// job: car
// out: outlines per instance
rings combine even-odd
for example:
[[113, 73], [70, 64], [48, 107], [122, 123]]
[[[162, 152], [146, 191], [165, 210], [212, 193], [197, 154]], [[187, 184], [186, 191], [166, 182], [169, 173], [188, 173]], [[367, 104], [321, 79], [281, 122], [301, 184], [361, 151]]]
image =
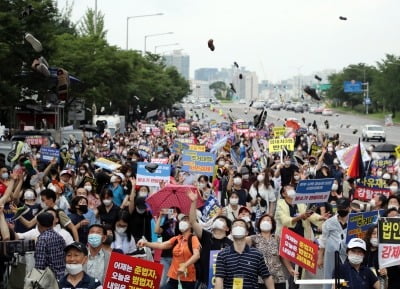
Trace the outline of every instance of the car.
[[287, 105], [286, 108], [287, 111], [294, 111], [295, 107], [295, 105], [291, 103]]
[[262, 110], [264, 107], [264, 102], [260, 101], [257, 101], [253, 103], [252, 107], [258, 110]]
[[314, 114], [322, 114], [322, 112], [324, 109], [324, 107], [317, 107], [316, 109], [315, 107]]
[[220, 101], [216, 99], [212, 99], [211, 102], [213, 104], [219, 104], [220, 102]]
[[182, 104], [181, 104], [178, 103], [173, 105], [171, 111], [171, 115], [172, 117], [185, 118], [185, 110]]
[[374, 139], [376, 140], [385, 142], [386, 140], [386, 135], [385, 131], [383, 127], [379, 125], [374, 125], [368, 124], [370, 125], [365, 125], [362, 129], [362, 140], [365, 141], [366, 139], [367, 143], [370, 139]]
[[294, 112], [299, 113], [304, 113], [304, 108], [300, 103], [298, 106], [297, 104], [294, 108]]
[[271, 110], [275, 110], [280, 111], [281, 107], [282, 106], [278, 103], [274, 103], [272, 104], [271, 104], [270, 108]]
[[333, 111], [331, 109], [327, 108], [326, 108], [322, 110], [322, 115], [327, 116], [331, 116], [333, 115]]
[[203, 107], [202, 104], [198, 103], [195, 103], [193, 107], [195, 109], [201, 109]]
[[244, 99], [240, 99], [239, 102], [239, 104], [246, 104], [246, 100]]

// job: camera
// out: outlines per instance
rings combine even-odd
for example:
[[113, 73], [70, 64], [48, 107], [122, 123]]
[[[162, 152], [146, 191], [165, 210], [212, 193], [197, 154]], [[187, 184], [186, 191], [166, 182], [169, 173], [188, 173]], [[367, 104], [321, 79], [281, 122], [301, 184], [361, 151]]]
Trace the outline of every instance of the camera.
[[13, 257], [15, 253], [19, 254], [20, 255], [24, 255], [26, 252], [35, 251], [35, 241], [33, 240], [19, 240], [17, 241], [0, 241], [0, 256], [9, 257]]

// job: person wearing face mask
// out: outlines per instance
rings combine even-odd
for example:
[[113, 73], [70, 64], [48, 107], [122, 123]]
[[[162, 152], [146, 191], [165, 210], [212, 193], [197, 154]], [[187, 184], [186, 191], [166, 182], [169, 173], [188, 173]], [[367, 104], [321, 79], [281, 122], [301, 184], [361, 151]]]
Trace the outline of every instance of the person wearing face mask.
[[98, 218], [100, 224], [107, 225], [105, 224], [112, 226], [110, 227], [114, 227], [117, 217], [121, 209], [116, 205], [113, 202], [113, 192], [107, 188], [103, 189], [100, 195], [100, 199], [102, 203], [98, 206], [97, 211], [97, 220]]
[[[346, 258], [346, 243], [347, 229], [348, 215], [351, 211], [349, 199], [341, 198], [336, 201], [337, 210], [337, 214], [325, 221], [322, 227], [322, 234], [319, 240], [319, 244], [318, 267], [323, 270], [324, 278], [329, 279], [331, 277], [335, 262], [335, 252], [339, 251], [342, 264]], [[332, 285], [323, 285], [325, 289], [330, 289]]]
[[374, 210], [381, 210], [386, 208], [387, 201], [387, 197], [385, 195], [381, 194], [376, 194], [369, 202], [371, 206], [371, 211]]
[[261, 215], [265, 213], [274, 214], [275, 210], [276, 201], [275, 192], [270, 182], [269, 177], [269, 169], [265, 169], [265, 170], [257, 175], [257, 180], [252, 185], [250, 189], [249, 194], [251, 197], [252, 212]]
[[138, 242], [138, 247], [148, 247], [152, 249], [162, 249], [160, 250], [172, 249], [172, 259], [170, 268], [168, 274], [169, 279], [164, 288], [167, 289], [177, 289], [180, 283], [182, 289], [195, 289], [196, 275], [195, 263], [200, 259], [200, 243], [197, 237], [192, 234], [191, 230], [192, 230], [188, 217], [182, 214], [178, 216], [178, 227], [181, 234], [172, 238], [169, 240], [161, 243], [159, 242], [152, 242], [142, 239]]
[[344, 175], [344, 170], [340, 165], [340, 163], [338, 159], [336, 157], [333, 161], [333, 165], [331, 166], [330, 167], [331, 176], [337, 180], [338, 183], [342, 182]]
[[234, 219], [238, 218], [239, 213], [239, 209], [243, 206], [239, 205], [239, 196], [236, 192], [232, 192], [229, 196], [228, 202], [229, 204], [225, 207], [224, 207], [222, 211], [224, 216], [225, 216], [231, 221], [236, 220]]
[[204, 200], [206, 201], [213, 193], [210, 186], [208, 180], [209, 182], [208, 176], [204, 175], [200, 175], [198, 179], [198, 187]]
[[[324, 154], [323, 161], [323, 162], [329, 166], [332, 166], [333, 164], [334, 159], [337, 158], [337, 157], [334, 146], [332, 143], [329, 143], [327, 146], [326, 150], [324, 150], [323, 149], [323, 156]], [[324, 152], [325, 151], [325, 154]]]
[[123, 254], [127, 254], [128, 255], [133, 253], [136, 249], [136, 242], [134, 237], [131, 232], [131, 215], [125, 210], [121, 210], [118, 215], [115, 225], [114, 232], [115, 239], [111, 246], [112, 249], [117, 249], [122, 250]]
[[84, 196], [78, 196], [73, 199], [71, 203], [71, 207], [69, 210], [70, 213], [68, 215], [72, 222], [74, 224], [78, 231], [79, 239], [80, 241], [86, 244], [87, 242], [88, 229], [90, 222], [89, 220], [85, 218], [84, 213], [85, 215], [88, 211], [87, 200]]
[[[267, 267], [271, 274], [273, 278], [275, 285], [275, 289], [286, 289], [286, 276], [283, 268], [285, 266], [290, 274], [294, 276], [294, 269], [288, 260], [280, 257], [279, 254], [279, 237], [275, 235], [276, 222], [272, 216], [268, 214], [265, 214], [257, 221], [256, 226], [259, 233], [256, 235], [246, 237], [246, 241], [248, 245], [257, 248], [264, 255], [264, 259], [266, 263]], [[259, 288], [264, 288], [262, 281], [259, 277]]]
[[143, 190], [141, 196], [137, 196], [132, 192], [129, 198], [130, 199], [129, 206], [129, 211], [131, 215], [132, 228], [135, 228], [132, 233], [137, 243], [144, 235], [147, 240], [152, 240], [152, 223], [154, 222], [153, 217], [151, 213], [147, 208], [146, 202], [146, 198], [144, 195]]
[[396, 208], [394, 209], [399, 210], [400, 206], [400, 204], [399, 197], [395, 195], [391, 195], [388, 199], [387, 205], [387, 209]]
[[240, 219], [236, 219], [232, 224], [232, 228], [233, 244], [219, 252], [216, 262], [215, 281], [215, 289], [231, 288], [235, 288], [234, 283], [243, 285], [239, 288], [245, 289], [258, 288], [258, 276], [262, 279], [266, 288], [271, 289], [275, 288], [274, 281], [270, 272], [269, 272], [262, 253], [257, 249], [249, 246], [246, 242], [246, 237], [248, 234], [247, 226], [246, 222]]
[[103, 243], [106, 238], [106, 232], [105, 227], [99, 224], [95, 224], [89, 227], [88, 242], [88, 260], [86, 266], [84, 266], [84, 271], [89, 275], [103, 282], [107, 269], [110, 257], [110, 252], [103, 250]]
[[388, 186], [392, 195], [398, 196], [399, 192], [399, 185], [398, 181], [394, 180], [392, 180], [388, 182]]
[[2, 167], [1, 169], [0, 167], [0, 197], [4, 194], [9, 184], [9, 176], [8, 169], [6, 167]]
[[380, 289], [380, 283], [376, 275], [372, 271], [371, 269], [362, 265], [363, 260], [366, 253], [366, 245], [365, 241], [359, 238], [352, 238], [349, 242], [347, 246], [347, 259], [344, 263], [340, 265], [336, 273], [336, 269], [331, 276], [331, 277], [335, 278], [337, 274], [339, 279], [343, 279], [347, 281], [347, 288], [352, 289]]
[[196, 206], [198, 197], [198, 194], [192, 192], [188, 192], [188, 196], [191, 201], [191, 205], [189, 217], [189, 220], [192, 226], [194, 232], [199, 239], [200, 239], [201, 249], [199, 266], [196, 266], [197, 280], [200, 285], [195, 288], [206, 288], [208, 283], [209, 274], [210, 250], [220, 250], [232, 244], [232, 241], [227, 237], [230, 231], [230, 225], [231, 221], [227, 217], [220, 215], [215, 217], [212, 224], [211, 228], [211, 232], [203, 228], [197, 220]]
[[64, 248], [65, 256], [66, 268], [67, 274], [60, 280], [59, 285], [59, 289], [69, 289], [73, 288], [86, 289], [102, 289], [103, 287], [101, 284], [100, 280], [90, 276], [83, 270], [88, 260], [88, 251], [84, 244], [79, 242], [75, 242]]
[[96, 191], [96, 187], [94, 185], [92, 181], [88, 180], [84, 182], [82, 190], [83, 188], [87, 193], [88, 204], [88, 208], [92, 210], [96, 210], [99, 205], [101, 204], [101, 200], [99, 195]]
[[292, 163], [289, 157], [286, 157], [283, 164], [279, 164], [277, 167], [277, 169], [275, 172], [275, 177], [280, 177], [281, 179], [281, 185], [284, 186], [290, 184], [291, 181], [293, 177], [295, 169], [296, 170], [298, 170], [298, 167]]
[[253, 224], [251, 212], [247, 207], [242, 206], [239, 210], [238, 219], [241, 219], [245, 221], [248, 227], [248, 235], [250, 236], [255, 234], [255, 230]]
[[41, 211], [40, 204], [36, 203], [36, 199], [37, 199], [36, 195], [34, 191], [30, 189], [26, 189], [23, 195], [24, 202], [22, 208], [18, 209], [18, 210], [14, 216], [13, 221], [15, 221], [15, 229], [14, 227], [15, 232], [19, 233], [23, 233], [29, 230], [28, 229], [20, 222], [19, 218], [23, 216], [28, 221], [30, 221]]
[[[378, 227], [376, 224], [369, 227], [365, 235], [364, 240], [366, 244], [366, 253], [362, 265], [369, 268], [377, 275], [379, 280], [381, 284], [387, 283], [387, 273], [388, 273], [386, 268], [380, 268], [378, 260], [378, 244], [379, 246], [378, 237]], [[387, 284], [383, 287], [387, 289]]]
[[[179, 234], [178, 223], [177, 217], [181, 212], [179, 208], [175, 207], [171, 208], [173, 212], [172, 214], [168, 214], [168, 210], [160, 210], [160, 215], [157, 219], [155, 229], [155, 233], [162, 237], [162, 241], [167, 241]], [[166, 284], [168, 277], [168, 273], [172, 260], [172, 249], [167, 249], [162, 251], [161, 256], [160, 263], [163, 264], [163, 273], [162, 278], [160, 284], [160, 288]]]
[[124, 200], [125, 196], [123, 188], [121, 185], [121, 183], [124, 179], [125, 178], [123, 174], [121, 173], [116, 173], [111, 176], [110, 181], [109, 189], [112, 191], [113, 195], [113, 201], [117, 206], [121, 207], [122, 204]]
[[248, 205], [250, 201], [250, 197], [247, 190], [242, 187], [242, 175], [239, 173], [235, 173], [233, 169], [231, 169], [229, 173], [230, 177], [227, 186], [227, 192], [229, 193], [236, 192], [239, 197], [239, 205], [244, 206]]

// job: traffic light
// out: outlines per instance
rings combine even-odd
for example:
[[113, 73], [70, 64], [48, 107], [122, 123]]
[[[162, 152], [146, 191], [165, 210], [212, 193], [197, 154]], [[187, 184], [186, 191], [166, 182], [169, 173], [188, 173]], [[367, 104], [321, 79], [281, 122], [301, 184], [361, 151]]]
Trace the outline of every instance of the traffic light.
[[70, 84], [69, 79], [69, 75], [67, 70], [60, 68], [58, 69], [57, 70], [57, 91], [59, 99], [64, 101], [68, 99], [68, 95], [69, 85]]
[[314, 99], [318, 101], [322, 100], [321, 99], [320, 97], [317, 93], [315, 88], [311, 88], [310, 86], [306, 86], [304, 89], [304, 92], [309, 95]]

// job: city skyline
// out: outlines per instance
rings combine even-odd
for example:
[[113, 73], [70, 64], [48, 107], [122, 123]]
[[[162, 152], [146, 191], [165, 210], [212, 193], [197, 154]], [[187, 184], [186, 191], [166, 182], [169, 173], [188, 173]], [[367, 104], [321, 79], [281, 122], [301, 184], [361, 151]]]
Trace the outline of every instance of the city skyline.
[[[216, 2], [209, 0], [189, 3], [183, 0], [172, 0], [168, 1], [154, 0], [144, 2], [123, 0], [111, 1], [98, 0], [98, 10], [105, 14], [105, 28], [108, 32], [107, 39], [110, 44], [125, 49], [126, 25], [126, 17], [154, 13], [164, 13], [160, 16], [134, 19], [129, 22], [129, 49], [143, 50], [144, 37], [150, 34], [170, 31], [174, 34], [150, 38], [147, 42], [148, 51], [153, 51], [155, 46], [179, 42], [178, 48], [190, 56], [190, 77], [194, 78], [194, 71], [201, 67], [214, 67], [218, 68], [229, 67], [235, 61], [249, 70], [257, 72], [260, 80], [267, 79], [274, 82], [300, 75], [307, 75], [327, 68], [339, 70], [351, 64], [364, 63], [372, 65], [384, 58], [386, 53], [399, 55], [400, 40], [394, 36], [400, 23], [397, 13], [400, 7], [400, 2], [395, 0], [356, 0], [352, 1], [338, 0], [320, 1], [316, 0], [300, 1], [291, 0], [273, 1], [254, 0], [244, 5], [243, 2], [221, 0]], [[71, 18], [75, 23], [83, 17], [87, 8], [94, 8], [95, 0], [75, 1]], [[207, 41], [212, 38], [216, 47], [214, 53], [207, 48]], [[59, 8], [64, 7], [66, 1], [58, 0]], [[339, 20], [339, 16], [347, 16], [347, 21]], [[161, 54], [166, 51], [160, 48], [156, 51]]]

